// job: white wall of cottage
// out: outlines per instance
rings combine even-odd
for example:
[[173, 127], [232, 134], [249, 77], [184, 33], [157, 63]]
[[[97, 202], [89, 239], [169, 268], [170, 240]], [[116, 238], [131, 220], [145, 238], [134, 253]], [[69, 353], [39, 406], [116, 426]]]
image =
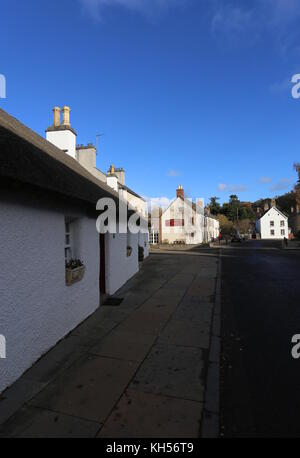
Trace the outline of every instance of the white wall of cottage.
[[276, 207], [272, 207], [261, 219], [257, 221], [256, 227], [258, 232], [259, 232], [262, 239], [281, 239], [288, 238], [289, 233], [288, 224], [288, 218], [284, 216], [281, 212], [278, 211]]
[[65, 283], [65, 260], [64, 256], [65, 234], [65, 215], [61, 212], [40, 208], [34, 208], [11, 202], [0, 202], [0, 248], [2, 268], [0, 270], [0, 291], [1, 295], [0, 320], [0, 334], [6, 338], [7, 359], [0, 359], [0, 392], [13, 383], [45, 353], [99, 307], [99, 236], [95, 227], [95, 221], [77, 213], [73, 229], [75, 236], [75, 256], [82, 258], [86, 267], [85, 275], [82, 281], [69, 287]]
[[[121, 233], [113, 234], [108, 233], [105, 237], [106, 243], [105, 249], [106, 261], [106, 290], [107, 294], [112, 295], [133, 276], [139, 271], [138, 252], [139, 234], [119, 234]], [[127, 247], [131, 247], [132, 251], [131, 255], [127, 257]]]

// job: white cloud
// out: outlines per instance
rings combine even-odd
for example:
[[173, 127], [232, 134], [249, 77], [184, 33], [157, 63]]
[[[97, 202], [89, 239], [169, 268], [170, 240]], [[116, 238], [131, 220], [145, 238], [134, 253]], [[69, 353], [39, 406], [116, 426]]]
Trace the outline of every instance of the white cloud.
[[176, 170], [173, 170], [173, 169], [169, 171], [167, 175], [170, 177], [179, 177], [181, 174], [181, 172]]
[[288, 178], [282, 178], [270, 188], [270, 191], [274, 192], [277, 191], [281, 191], [289, 189], [292, 185], [292, 180]]
[[291, 91], [292, 87], [291, 79], [290, 77], [281, 81], [273, 83], [270, 87], [270, 91], [273, 93], [279, 94], [280, 93], [287, 93]]
[[265, 177], [261, 177], [259, 180], [260, 183], [263, 184], [267, 184], [272, 182], [272, 178], [270, 177], [264, 176]]
[[248, 187], [244, 185], [233, 185], [221, 183], [218, 186], [218, 191], [220, 192], [239, 193], [248, 191]]
[[105, 10], [106, 9], [115, 7], [119, 7], [136, 12], [145, 16], [151, 19], [154, 19], [160, 16], [171, 8], [183, 5], [188, 1], [186, 0], [79, 0], [85, 9], [94, 19], [99, 20], [102, 16]]
[[220, 183], [218, 186], [218, 191], [222, 192], [226, 190], [227, 189], [227, 185], [225, 184]]
[[213, 33], [218, 33], [222, 32], [229, 33], [239, 33], [249, 28], [253, 23], [253, 10], [244, 8], [246, 7], [222, 2], [218, 2], [214, 13], [212, 19], [212, 23], [211, 25]]
[[299, 0], [251, 0], [251, 2], [242, 2], [239, 0], [214, 0], [211, 18], [211, 23], [212, 31], [215, 36], [221, 35], [222, 38], [245, 38], [237, 43], [250, 45], [264, 39], [266, 34], [270, 36], [279, 50], [283, 55], [290, 47], [297, 46], [299, 35], [298, 23], [300, 16], [300, 4]]

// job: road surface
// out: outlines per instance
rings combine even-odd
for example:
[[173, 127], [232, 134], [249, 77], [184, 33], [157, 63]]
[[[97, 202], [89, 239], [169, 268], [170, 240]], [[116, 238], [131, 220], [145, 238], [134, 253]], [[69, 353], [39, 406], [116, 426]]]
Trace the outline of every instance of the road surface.
[[276, 244], [269, 244], [259, 241], [245, 242], [239, 247], [222, 249], [222, 329], [221, 426], [222, 436], [230, 437], [300, 437], [300, 360], [292, 359], [291, 352], [292, 347], [291, 340], [293, 335], [300, 334], [300, 251], [289, 252], [277, 249]]

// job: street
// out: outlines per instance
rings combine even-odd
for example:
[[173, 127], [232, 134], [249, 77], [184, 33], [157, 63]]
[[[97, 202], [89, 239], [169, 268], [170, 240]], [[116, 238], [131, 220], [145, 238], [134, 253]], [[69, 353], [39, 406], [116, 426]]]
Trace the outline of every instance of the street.
[[300, 251], [288, 252], [277, 249], [277, 245], [258, 241], [254, 241], [222, 250], [222, 330], [221, 391], [221, 434], [226, 437], [300, 437], [299, 413], [300, 399], [300, 360], [294, 360], [291, 355], [292, 346], [291, 341], [293, 335], [300, 333]]

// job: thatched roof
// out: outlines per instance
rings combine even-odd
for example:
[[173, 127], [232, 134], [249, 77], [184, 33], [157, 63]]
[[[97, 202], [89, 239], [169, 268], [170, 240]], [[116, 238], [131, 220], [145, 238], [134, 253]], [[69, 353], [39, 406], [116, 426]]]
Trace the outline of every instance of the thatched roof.
[[119, 198], [118, 194], [114, 190], [104, 183], [93, 176], [74, 159], [27, 127], [0, 108], [0, 176], [7, 180], [13, 180], [25, 184], [31, 185], [75, 199], [87, 202], [94, 205], [101, 197], [111, 197], [117, 202]]

